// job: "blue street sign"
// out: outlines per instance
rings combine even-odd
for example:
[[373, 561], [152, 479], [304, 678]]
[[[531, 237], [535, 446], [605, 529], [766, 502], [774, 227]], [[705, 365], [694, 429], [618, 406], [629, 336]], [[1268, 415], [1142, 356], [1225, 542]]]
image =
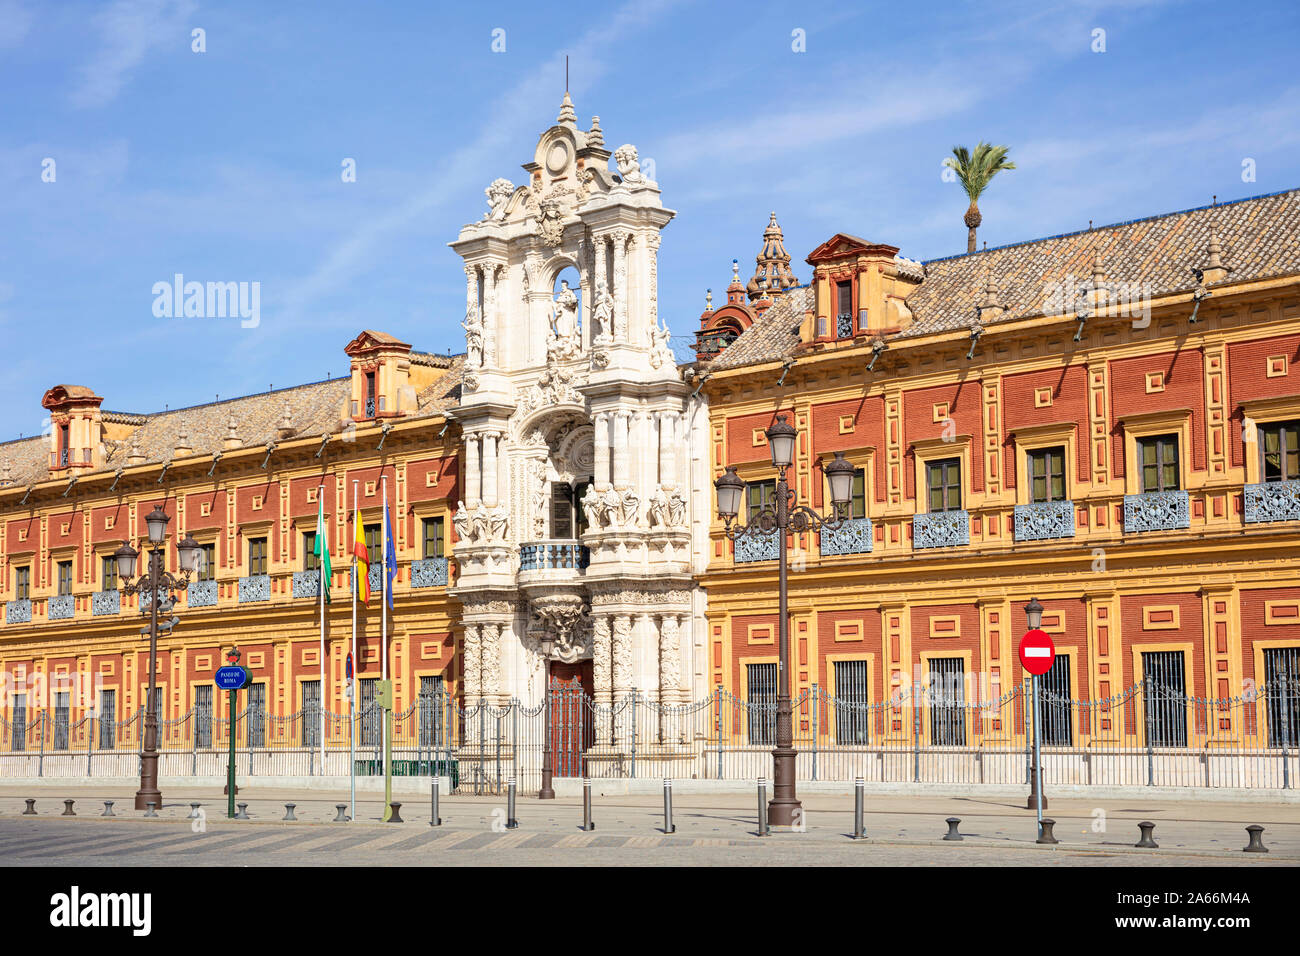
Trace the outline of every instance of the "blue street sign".
[[353, 667], [352, 654], [349, 652], [346, 657], [346, 677], [350, 679], [353, 677]]
[[243, 688], [248, 682], [248, 673], [244, 668], [236, 666], [225, 666], [218, 669], [215, 674], [215, 684], [219, 689], [228, 690], [235, 690]]

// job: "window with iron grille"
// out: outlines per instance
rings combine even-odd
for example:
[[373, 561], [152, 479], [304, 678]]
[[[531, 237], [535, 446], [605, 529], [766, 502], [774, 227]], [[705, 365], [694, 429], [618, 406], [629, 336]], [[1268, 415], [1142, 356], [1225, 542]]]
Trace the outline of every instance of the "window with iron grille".
[[117, 586], [117, 580], [116, 561], [111, 555], [101, 556], [101, 590], [106, 592], [116, 590]]
[[1041, 745], [1066, 747], [1072, 745], [1072, 713], [1071, 704], [1070, 659], [1068, 655], [1058, 653], [1054, 658], [1052, 666], [1047, 673], [1039, 677], [1041, 728]]
[[13, 703], [11, 713], [11, 750], [16, 751], [24, 751], [26, 743], [27, 721], [26, 694], [16, 694], [13, 698]]
[[60, 467], [68, 467], [69, 463], [70, 453], [69, 447], [70, 443], [70, 431], [68, 423], [60, 425], [60, 438], [59, 461]]
[[58, 592], [59, 596], [72, 594], [72, 561], [61, 561], [57, 563], [57, 580]]
[[30, 598], [30, 592], [31, 570], [29, 566], [15, 567], [15, 600], [26, 600]]
[[1257, 427], [1260, 444], [1262, 482], [1300, 479], [1300, 421], [1266, 423]]
[[249, 684], [248, 725], [247, 738], [249, 746], [253, 748], [265, 747], [266, 683]]
[[200, 566], [195, 576], [197, 581], [209, 581], [215, 579], [216, 559], [216, 547], [215, 543], [200, 544], [201, 552]]
[[67, 750], [69, 746], [69, 692], [63, 691], [54, 693], [55, 704], [54, 716], [53, 750]]
[[1178, 436], [1173, 434], [1159, 436], [1140, 438], [1138, 443], [1141, 460], [1142, 493], [1179, 490]]
[[1300, 647], [1264, 648], [1264, 663], [1265, 685], [1270, 746], [1297, 747], [1300, 743]]
[[930, 512], [960, 511], [962, 507], [961, 498], [961, 471], [959, 458], [954, 458], [927, 462], [926, 467]]
[[836, 282], [836, 332], [837, 338], [848, 338], [854, 335], [852, 308], [852, 282]]
[[775, 740], [777, 685], [778, 663], [747, 664], [748, 739], [750, 744], [772, 745]]
[[100, 749], [114, 749], [116, 744], [116, 691], [112, 689], [101, 689], [99, 700], [98, 732]]
[[1047, 503], [1066, 499], [1064, 472], [1064, 447], [1058, 447], [1030, 450], [1027, 454], [1027, 462], [1031, 503]]
[[207, 683], [195, 685], [194, 690], [194, 724], [195, 744], [197, 748], [212, 748], [213, 685]]
[[314, 748], [320, 745], [321, 684], [319, 679], [302, 681], [302, 715], [300, 719], [300, 746]]
[[249, 576], [262, 575], [267, 574], [267, 541], [265, 537], [249, 538], [249, 559], [248, 572]]
[[442, 743], [442, 716], [445, 703], [443, 696], [443, 678], [439, 676], [421, 676], [418, 701], [419, 708], [419, 744], [423, 747], [440, 747]]
[[320, 558], [315, 552], [317, 535], [315, 531], [303, 533], [303, 569], [306, 571], [315, 571], [320, 569]]
[[374, 418], [376, 410], [376, 383], [375, 372], [365, 372], [365, 418]]
[[382, 710], [376, 703], [378, 678], [363, 678], [358, 681], [359, 689], [360, 744], [367, 747], [380, 745], [381, 741], [380, 733], [382, 716]]
[[835, 731], [837, 744], [867, 744], [869, 737], [869, 696], [867, 674], [867, 661], [863, 660], [834, 661], [835, 715]]
[[934, 658], [929, 661], [929, 710], [931, 733], [931, 743], [936, 746], [966, 746], [964, 658], [956, 657]]
[[1142, 652], [1147, 739], [1151, 747], [1185, 747], [1187, 743], [1187, 704], [1184, 662], [1184, 653], [1179, 651]]
[[425, 518], [422, 522], [422, 558], [427, 559], [444, 557], [444, 520], [442, 516], [431, 518]]

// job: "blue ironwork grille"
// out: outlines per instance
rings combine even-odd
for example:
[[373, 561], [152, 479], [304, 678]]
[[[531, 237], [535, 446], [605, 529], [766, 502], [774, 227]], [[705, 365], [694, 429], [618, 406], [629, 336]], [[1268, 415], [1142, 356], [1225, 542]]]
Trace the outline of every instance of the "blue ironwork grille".
[[448, 582], [448, 560], [444, 557], [434, 557], [411, 562], [411, 588], [424, 588], [438, 586], [446, 586]]
[[1287, 480], [1245, 485], [1244, 490], [1244, 521], [1248, 523], [1256, 523], [1300, 520], [1300, 480]]
[[1173, 490], [1124, 496], [1124, 529], [1126, 533], [1139, 533], [1158, 530], [1185, 529], [1190, 527], [1190, 513], [1188, 492]]
[[1015, 506], [1014, 514], [1014, 532], [1016, 541], [1041, 540], [1075, 536], [1075, 518], [1073, 502], [1068, 500]]
[[873, 545], [873, 527], [869, 518], [850, 518], [842, 521], [839, 527], [834, 530], [823, 528], [820, 533], [820, 553], [824, 556], [871, 553]]

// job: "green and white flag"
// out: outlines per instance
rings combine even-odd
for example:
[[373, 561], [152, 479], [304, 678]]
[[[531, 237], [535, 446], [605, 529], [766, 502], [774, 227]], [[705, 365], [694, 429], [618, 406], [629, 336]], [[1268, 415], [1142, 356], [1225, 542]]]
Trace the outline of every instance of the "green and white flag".
[[318, 557], [321, 575], [320, 582], [320, 587], [323, 594], [325, 603], [330, 603], [331, 564], [327, 533], [323, 511], [323, 501], [318, 501], [318, 521], [315, 536], [314, 554]]

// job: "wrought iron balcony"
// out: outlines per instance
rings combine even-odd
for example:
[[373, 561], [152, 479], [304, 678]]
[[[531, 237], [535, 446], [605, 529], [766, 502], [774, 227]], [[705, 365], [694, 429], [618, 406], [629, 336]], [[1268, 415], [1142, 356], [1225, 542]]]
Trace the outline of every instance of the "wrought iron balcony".
[[520, 572], [561, 569], [572, 570], [583, 570], [589, 565], [589, 549], [575, 540], [552, 540], [523, 543], [520, 547]]
[[1163, 491], [1124, 496], [1124, 533], [1140, 533], [1159, 530], [1185, 529], [1190, 527], [1189, 497], [1187, 491]]
[[746, 534], [738, 536], [734, 539], [734, 559], [736, 563], [742, 563], [769, 560], [774, 560], [778, 558], [778, 542], [777, 533], [774, 529], [771, 533]]
[[51, 596], [48, 602], [47, 615], [47, 620], [70, 619], [75, 615], [75, 597], [71, 594]]
[[820, 532], [820, 552], [822, 556], [829, 556], [871, 553], [873, 545], [873, 527], [870, 518], [845, 518], [837, 529], [823, 528]]
[[1289, 480], [1246, 485], [1244, 489], [1244, 520], [1248, 523], [1258, 523], [1300, 520], [1300, 480]]
[[30, 623], [31, 619], [32, 604], [30, 599], [21, 599], [7, 602], [6, 607], [6, 623], [10, 624], [21, 623]]
[[114, 615], [120, 613], [121, 607], [121, 592], [115, 589], [92, 593], [92, 616]]
[[913, 547], [917, 549], [969, 545], [969, 533], [970, 523], [968, 511], [963, 510], [915, 514], [913, 521]]
[[370, 566], [368, 573], [368, 583], [372, 595], [382, 593], [383, 581], [382, 577], [383, 567], [382, 563], [376, 563]]
[[1064, 501], [1042, 502], [1016, 506], [1014, 512], [1014, 536], [1016, 541], [1029, 541], [1071, 537], [1075, 536], [1075, 515], [1073, 502], [1069, 500]]
[[187, 589], [187, 607], [192, 608], [196, 607], [213, 606], [217, 605], [218, 595], [217, 581], [212, 580], [190, 582]]
[[294, 598], [310, 597], [315, 598], [320, 596], [320, 570], [315, 570], [293, 572], [293, 579], [292, 594]]
[[439, 586], [446, 586], [448, 582], [448, 560], [444, 558], [430, 558], [412, 561], [410, 587], [415, 588], [423, 588]]
[[269, 574], [247, 576], [239, 578], [238, 599], [239, 603], [270, 601], [270, 578]]

